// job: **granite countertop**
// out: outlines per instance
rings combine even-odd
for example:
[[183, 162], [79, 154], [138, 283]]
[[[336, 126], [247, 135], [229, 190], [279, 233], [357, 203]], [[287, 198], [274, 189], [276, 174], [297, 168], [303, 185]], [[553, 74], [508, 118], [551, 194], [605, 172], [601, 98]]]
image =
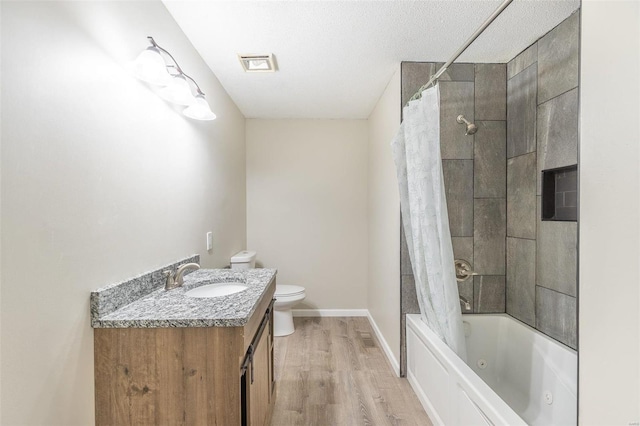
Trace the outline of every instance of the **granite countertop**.
[[[232, 327], [245, 325], [255, 310], [264, 292], [276, 274], [276, 269], [253, 269], [242, 271], [226, 269], [201, 269], [184, 276], [184, 286], [167, 291], [160, 288], [109, 313], [102, 315], [97, 314], [100, 309], [92, 310], [92, 327], [97, 328], [149, 328], [172, 327]], [[186, 296], [186, 292], [200, 286], [221, 282], [241, 282], [249, 286], [247, 290], [230, 295], [210, 298], [197, 298]], [[100, 293], [98, 289], [95, 293], [97, 299]]]

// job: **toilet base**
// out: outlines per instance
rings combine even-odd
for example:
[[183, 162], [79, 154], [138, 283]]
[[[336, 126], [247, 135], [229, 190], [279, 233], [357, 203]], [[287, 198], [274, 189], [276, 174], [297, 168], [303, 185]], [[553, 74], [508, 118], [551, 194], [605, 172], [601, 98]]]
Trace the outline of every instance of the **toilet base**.
[[274, 336], [279, 337], [286, 336], [291, 334], [295, 331], [291, 309], [280, 310], [274, 309]]

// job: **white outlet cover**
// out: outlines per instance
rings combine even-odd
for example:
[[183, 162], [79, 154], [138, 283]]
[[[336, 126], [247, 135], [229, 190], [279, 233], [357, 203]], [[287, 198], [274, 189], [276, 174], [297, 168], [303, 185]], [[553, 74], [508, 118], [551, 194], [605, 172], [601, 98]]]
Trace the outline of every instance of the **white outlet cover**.
[[206, 237], [206, 246], [208, 251], [213, 249], [213, 237], [212, 232], [207, 232]]

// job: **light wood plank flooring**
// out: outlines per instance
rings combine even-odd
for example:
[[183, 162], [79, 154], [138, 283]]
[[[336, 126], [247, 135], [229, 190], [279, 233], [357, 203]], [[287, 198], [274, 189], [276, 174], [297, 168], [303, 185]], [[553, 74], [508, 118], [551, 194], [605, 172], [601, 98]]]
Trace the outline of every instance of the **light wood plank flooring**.
[[294, 318], [296, 332], [288, 337], [275, 337], [275, 372], [277, 383], [277, 397], [271, 424], [275, 426], [314, 425], [322, 426], [337, 425], [343, 426], [372, 425], [433, 425], [430, 421], [406, 379], [397, 378], [378, 343], [367, 319], [363, 317], [344, 318]]

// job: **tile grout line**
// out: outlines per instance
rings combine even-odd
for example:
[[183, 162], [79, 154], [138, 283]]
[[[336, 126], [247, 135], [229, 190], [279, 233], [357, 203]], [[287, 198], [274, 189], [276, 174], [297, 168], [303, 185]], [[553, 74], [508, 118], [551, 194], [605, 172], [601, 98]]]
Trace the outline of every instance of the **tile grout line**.
[[579, 86], [575, 86], [565, 91], [546, 100], [542, 102], [537, 104], [537, 107], [539, 107], [568, 93], [579, 88]]
[[[512, 157], [507, 157], [507, 163], [508, 161], [509, 160], [514, 159], [528, 155], [537, 153], [537, 150], [536, 150], [525, 153], [517, 155]], [[537, 134], [536, 136], [536, 144], [537, 142]]]
[[573, 298], [577, 300], [577, 296], [574, 296], [561, 291], [556, 290], [545, 286], [536, 284], [536, 287], [539, 287], [549, 291], [551, 291], [565, 296]]

